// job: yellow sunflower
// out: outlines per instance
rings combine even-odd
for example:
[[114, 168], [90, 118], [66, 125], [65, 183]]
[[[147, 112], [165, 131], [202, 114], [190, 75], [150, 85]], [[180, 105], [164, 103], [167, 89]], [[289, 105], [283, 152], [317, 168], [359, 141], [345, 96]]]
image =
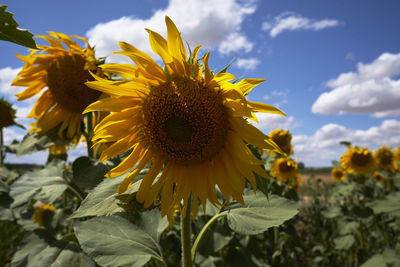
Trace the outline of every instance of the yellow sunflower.
[[2, 98], [0, 100], [0, 128], [6, 127], [15, 124], [14, 120], [16, 111], [13, 109], [11, 104]]
[[376, 170], [373, 174], [373, 178], [377, 181], [376, 182], [384, 183], [385, 181], [384, 177], [377, 171]]
[[397, 147], [395, 153], [395, 157], [396, 161], [398, 161], [399, 163], [400, 159], [400, 147]]
[[[288, 155], [294, 154], [293, 153], [293, 147], [291, 144], [292, 136], [288, 130], [276, 129], [269, 133], [269, 137], [280, 147], [282, 151]], [[273, 151], [270, 152], [274, 153]]]
[[44, 204], [38, 201], [34, 206], [34, 214], [32, 220], [40, 226], [43, 226], [43, 214], [45, 211], [49, 211], [54, 213], [55, 211], [53, 204], [49, 205], [48, 204]]
[[341, 168], [332, 168], [331, 172], [331, 176], [334, 180], [335, 181], [337, 182], [342, 181], [346, 179], [346, 175], [345, 171]]
[[[17, 95], [18, 100], [24, 100], [38, 94], [45, 88], [28, 116], [37, 120], [33, 125], [33, 131], [43, 134], [58, 126], [58, 136], [62, 139], [72, 139], [81, 134], [81, 125], [83, 118], [82, 111], [90, 104], [98, 99], [100, 92], [87, 87], [84, 83], [89, 80], [94, 80], [88, 71], [98, 72], [97, 62], [94, 56], [94, 51], [85, 38], [76, 36], [68, 36], [61, 33], [49, 32], [49, 36], [36, 36], [46, 40], [51, 45], [38, 45], [39, 50], [32, 50], [28, 56], [17, 55], [25, 64], [23, 68], [14, 80], [12, 85], [19, 86], [25, 86], [29, 87]], [[88, 46], [84, 49], [76, 42], [71, 39], [71, 37], [77, 38], [84, 41]]]
[[[209, 51], [201, 58], [205, 65], [199, 65], [198, 58], [199, 46], [188, 56], [179, 32], [174, 23], [166, 16], [167, 40], [155, 32], [148, 30], [151, 48], [161, 57], [165, 65], [164, 69], [145, 53], [124, 42], [119, 43], [122, 51], [116, 53], [130, 57], [136, 65], [124, 64], [107, 64], [100, 66], [104, 71], [117, 74], [128, 81], [111, 81], [95, 76], [96, 81], [86, 83], [89, 87], [111, 95], [111, 98], [102, 99], [88, 106], [85, 112], [96, 111], [106, 111], [113, 112], [101, 121], [94, 129], [94, 144], [107, 143], [107, 148], [102, 151], [100, 161], [110, 158], [131, 149], [129, 156], [108, 173], [108, 177], [115, 177], [130, 171], [130, 173], [117, 189], [120, 194], [129, 187], [137, 175], [147, 164], [151, 163], [151, 168], [143, 178], [136, 197], [146, 207], [150, 206], [160, 192], [162, 215], [171, 215], [175, 207], [187, 202], [191, 194], [194, 198], [192, 210], [197, 210], [197, 199], [204, 205], [207, 199], [214, 204], [219, 204], [216, 194], [216, 184], [227, 201], [234, 199], [243, 204], [243, 194], [246, 178], [255, 189], [256, 183], [253, 172], [265, 176], [262, 166], [263, 162], [255, 157], [245, 143], [249, 143], [261, 148], [282, 152], [271, 139], [249, 123], [245, 118], [256, 120], [253, 112], [266, 112], [284, 115], [281, 111], [270, 105], [247, 101], [245, 95], [265, 79], [244, 79], [236, 83], [228, 82], [236, 79], [231, 73], [211, 73], [208, 63]], [[181, 211], [185, 214], [186, 204]]]
[[386, 146], [383, 146], [374, 151], [374, 158], [378, 168], [379, 168], [383, 170], [389, 171], [393, 173], [396, 172], [397, 166], [397, 162], [395, 158], [395, 155], [392, 149]]
[[284, 183], [290, 184], [293, 181], [297, 181], [299, 176], [297, 163], [289, 158], [278, 158], [273, 164], [270, 171], [271, 175], [280, 181]]
[[346, 172], [351, 173], [360, 174], [364, 175], [371, 172], [375, 170], [375, 162], [372, 154], [368, 148], [350, 147], [341, 157], [340, 161], [341, 165], [345, 170]]

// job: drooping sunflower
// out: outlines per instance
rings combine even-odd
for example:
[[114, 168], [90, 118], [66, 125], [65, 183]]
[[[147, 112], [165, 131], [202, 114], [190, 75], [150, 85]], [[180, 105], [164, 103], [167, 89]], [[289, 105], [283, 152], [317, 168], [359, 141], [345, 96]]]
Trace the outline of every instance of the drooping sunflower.
[[375, 170], [375, 162], [372, 154], [368, 148], [350, 147], [341, 157], [340, 161], [341, 165], [345, 170], [346, 172], [364, 175], [371, 172]]
[[[100, 160], [104, 160], [132, 149], [129, 156], [108, 173], [108, 177], [115, 177], [132, 170], [116, 190], [120, 193], [126, 191], [137, 175], [147, 164], [151, 163], [151, 168], [143, 178], [136, 197], [146, 207], [150, 206], [160, 193], [162, 215], [171, 215], [176, 207], [188, 202], [189, 196], [193, 195], [193, 210], [196, 211], [198, 199], [204, 206], [207, 199], [214, 204], [219, 204], [216, 194], [216, 184], [228, 202], [233, 199], [243, 204], [243, 194], [246, 178], [255, 189], [256, 183], [253, 172], [265, 176], [262, 166], [263, 162], [255, 157], [247, 146], [246, 142], [261, 148], [282, 152], [271, 139], [249, 123], [245, 118], [256, 120], [254, 112], [266, 112], [284, 115], [281, 111], [270, 105], [247, 101], [245, 95], [265, 79], [244, 79], [236, 83], [229, 82], [236, 78], [230, 73], [211, 73], [208, 63], [209, 51], [202, 57], [203, 65], [198, 62], [199, 46], [188, 56], [179, 32], [172, 20], [166, 17], [167, 33], [167, 40], [157, 33], [147, 29], [152, 50], [161, 57], [165, 65], [164, 69], [145, 53], [124, 42], [119, 43], [122, 51], [116, 53], [130, 57], [136, 65], [124, 64], [106, 64], [101, 66], [104, 71], [117, 74], [128, 81], [111, 81], [95, 76], [96, 81], [86, 83], [89, 87], [110, 94], [110, 98], [102, 99], [88, 106], [86, 112], [98, 110], [112, 112], [94, 128], [94, 144], [107, 143], [107, 148], [102, 151]], [[185, 214], [187, 204], [181, 211]]]
[[345, 171], [341, 168], [332, 168], [331, 172], [331, 176], [334, 180], [334, 181], [338, 182], [342, 181], [346, 179], [346, 175]]
[[13, 109], [11, 104], [2, 98], [0, 98], [0, 128], [6, 127], [15, 124], [15, 117], [16, 111]]
[[271, 175], [280, 181], [284, 183], [290, 184], [292, 182], [290, 181], [295, 181], [297, 180], [297, 176], [299, 176], [297, 163], [291, 159], [289, 158], [278, 158], [273, 164], [270, 171]]
[[[101, 93], [98, 91], [88, 88], [84, 83], [89, 80], [94, 80], [88, 71], [97, 73], [100, 75], [93, 49], [85, 38], [77, 36], [69, 36], [61, 33], [49, 32], [49, 36], [36, 36], [46, 40], [51, 45], [38, 45], [38, 50], [31, 50], [30, 54], [26, 56], [17, 54], [17, 57], [22, 60], [25, 64], [11, 85], [20, 86], [28, 86], [25, 90], [17, 95], [18, 100], [24, 100], [38, 94], [44, 89], [34, 106], [28, 117], [38, 120], [32, 124], [34, 131], [43, 134], [58, 127], [58, 136], [62, 139], [71, 139], [81, 135], [81, 125], [83, 118], [82, 111], [91, 103], [97, 100]], [[88, 47], [84, 49], [76, 42], [71, 39], [71, 37], [77, 38], [84, 41]]]
[[[294, 154], [293, 153], [293, 147], [291, 144], [292, 136], [288, 130], [276, 129], [269, 133], [269, 137], [280, 147], [282, 151], [288, 155]], [[270, 152], [274, 153], [273, 151]]]
[[34, 214], [32, 220], [40, 226], [42, 226], [44, 225], [44, 221], [43, 214], [46, 212], [50, 212], [54, 213], [55, 211], [53, 204], [50, 204], [50, 205], [39, 202], [36, 202], [34, 206]]
[[396, 172], [397, 167], [397, 163], [395, 157], [395, 155], [392, 149], [386, 146], [383, 146], [374, 151], [374, 157], [377, 167], [383, 170], [389, 171], [393, 173]]
[[373, 177], [376, 181], [377, 182], [383, 183], [385, 182], [385, 178], [377, 171], [374, 171], [373, 176]]

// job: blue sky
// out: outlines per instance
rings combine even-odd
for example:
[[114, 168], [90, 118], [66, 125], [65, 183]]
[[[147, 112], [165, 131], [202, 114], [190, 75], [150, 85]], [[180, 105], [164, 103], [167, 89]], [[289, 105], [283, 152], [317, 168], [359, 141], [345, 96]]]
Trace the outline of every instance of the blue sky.
[[[400, 146], [400, 36], [398, 32], [400, 24], [400, 1], [343, 0], [333, 1], [322, 0], [262, 1], [212, 0], [197, 1], [185, 0], [174, 0], [116, 1], [112, 3], [104, 1], [30, 1], [4, 1], [22, 28], [27, 28], [37, 36], [52, 31], [88, 37], [90, 45], [96, 45], [96, 56], [107, 56], [118, 50], [117, 41], [124, 40], [151, 54], [145, 27], [165, 34], [164, 16], [168, 15], [174, 20], [183, 37], [192, 46], [203, 43], [202, 53], [211, 50], [211, 67], [216, 70], [222, 69], [233, 58], [236, 58], [229, 70], [237, 77], [266, 78], [266, 82], [255, 88], [249, 96], [251, 100], [276, 105], [287, 113], [287, 117], [259, 114], [259, 126], [266, 134], [275, 128], [289, 129], [292, 133], [296, 160], [304, 162], [308, 166], [329, 166], [332, 160], [337, 160], [346, 149], [338, 143], [344, 139], [360, 146], [375, 148], [382, 145]], [[13, 53], [27, 54], [26, 49], [10, 43], [0, 42], [0, 94], [13, 103], [18, 109], [19, 122], [26, 125], [29, 121], [23, 118], [30, 110], [34, 100], [17, 103], [14, 94], [20, 92], [22, 88], [11, 87], [9, 83], [23, 65]], [[21, 162], [26, 161], [42, 163], [46, 158], [46, 152], [36, 155], [19, 158], [7, 157], [7, 162]], [[6, 129], [6, 143], [22, 137], [25, 132], [13, 127]], [[85, 152], [84, 147], [79, 147], [69, 155], [71, 159]], [[107, 62], [123, 62], [125, 58], [110, 56]]]

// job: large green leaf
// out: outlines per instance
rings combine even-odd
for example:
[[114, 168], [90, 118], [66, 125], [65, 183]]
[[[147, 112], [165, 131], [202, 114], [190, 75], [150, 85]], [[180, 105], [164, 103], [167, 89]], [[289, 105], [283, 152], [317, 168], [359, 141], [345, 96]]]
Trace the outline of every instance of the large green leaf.
[[152, 258], [156, 259], [163, 262], [159, 240], [161, 233], [164, 231], [168, 224], [167, 220], [161, 218], [160, 212], [156, 210], [152, 210], [140, 214], [135, 224], [131, 223], [128, 219], [115, 215], [104, 217], [98, 217], [82, 222], [78, 222], [75, 227], [75, 233], [84, 251], [99, 264], [103, 266], [142, 266]]
[[0, 5], [0, 40], [10, 41], [11, 42], [31, 48], [37, 49], [35, 42], [32, 37], [34, 36], [29, 31], [16, 28], [20, 25], [13, 19], [13, 14], [6, 11], [7, 7], [6, 5]]
[[9, 184], [19, 176], [19, 175], [16, 171], [5, 168], [7, 167], [2, 166], [1, 168], [0, 166], [0, 178], [8, 184]]
[[86, 197], [82, 202], [79, 208], [72, 214], [71, 218], [76, 218], [90, 216], [106, 216], [110, 215], [114, 213], [123, 211], [123, 209], [118, 205], [120, 201], [116, 197], [117, 193], [116, 192], [118, 186], [124, 179], [126, 175], [125, 175], [114, 178], [107, 178], [92, 190]]
[[10, 206], [13, 200], [12, 199], [9, 195], [9, 187], [0, 180], [0, 220], [13, 220], [13, 214], [10, 208]]
[[82, 190], [91, 189], [97, 185], [103, 180], [105, 175], [109, 169], [107, 166], [86, 156], [77, 158], [72, 165], [73, 177], [74, 181]]
[[21, 243], [19, 250], [15, 254], [11, 263], [11, 267], [26, 267], [49, 266], [59, 267], [64, 266], [81, 266], [88, 267], [95, 266], [95, 263], [87, 256], [80, 251], [78, 246], [76, 243], [61, 241], [56, 241], [43, 230], [36, 230], [36, 231], [27, 236]]
[[29, 172], [23, 175], [10, 186], [10, 195], [14, 200], [11, 206], [13, 208], [23, 206], [33, 198], [47, 204], [51, 204], [66, 190], [68, 185], [62, 176], [65, 166], [65, 162], [61, 161], [53, 161], [42, 169]]
[[385, 199], [374, 200], [372, 203], [369, 203], [369, 207], [371, 207], [376, 214], [381, 213], [390, 213], [396, 217], [400, 217], [400, 204], [399, 206], [400, 200], [400, 192], [395, 192], [388, 195], [387, 195]]
[[258, 234], [267, 230], [268, 228], [281, 225], [286, 221], [290, 219], [298, 213], [298, 207], [297, 203], [281, 197], [273, 195], [268, 198], [260, 192], [256, 194], [244, 195], [245, 206], [237, 206], [229, 211], [223, 211], [226, 213], [229, 227], [236, 232], [242, 234]]

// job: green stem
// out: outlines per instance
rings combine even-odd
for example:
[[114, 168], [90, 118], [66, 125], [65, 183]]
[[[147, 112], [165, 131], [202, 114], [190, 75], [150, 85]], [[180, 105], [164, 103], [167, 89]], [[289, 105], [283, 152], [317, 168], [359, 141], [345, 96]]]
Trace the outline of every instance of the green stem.
[[0, 167], [2, 167], [4, 163], [5, 154], [5, 150], [3, 155], [3, 127], [0, 127]]
[[193, 261], [195, 258], [198, 246], [201, 240], [210, 226], [219, 219], [219, 218], [228, 215], [225, 213], [220, 213], [211, 218], [201, 230], [196, 239], [192, 248], [191, 254], [192, 256]]
[[185, 267], [192, 267], [193, 263], [191, 255], [191, 223], [191, 198], [190, 196], [186, 204], [187, 205], [185, 214], [181, 214], [181, 236], [182, 256], [182, 266]]
[[94, 155], [92, 147], [93, 143], [92, 143], [91, 139], [93, 135], [93, 116], [92, 112], [89, 112], [87, 115], [87, 120], [86, 129], [87, 135], [85, 135], [87, 144], [87, 147], [88, 157], [93, 158], [94, 158]]
[[67, 188], [68, 189], [77, 197], [78, 197], [78, 198], [80, 201], [81, 202], [83, 201], [83, 197], [82, 196], [77, 190], [72, 187], [73, 186], [68, 185]]

